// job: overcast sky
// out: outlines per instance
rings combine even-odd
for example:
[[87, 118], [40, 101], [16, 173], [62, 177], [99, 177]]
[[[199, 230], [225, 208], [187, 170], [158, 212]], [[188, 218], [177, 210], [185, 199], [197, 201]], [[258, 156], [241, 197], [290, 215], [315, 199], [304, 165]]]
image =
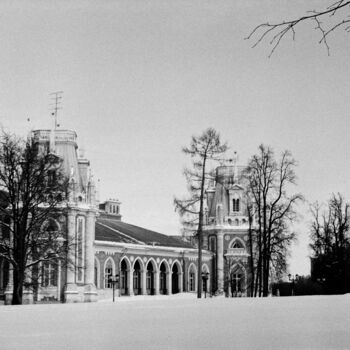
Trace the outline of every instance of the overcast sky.
[[[299, 163], [297, 192], [302, 192], [308, 201], [324, 201], [334, 192], [341, 192], [350, 200], [350, 178], [349, 171], [350, 147], [349, 128], [350, 60], [349, 35], [340, 31], [330, 36], [331, 56], [319, 42], [319, 34], [313, 30], [315, 24], [301, 25], [297, 30], [296, 42], [286, 37], [272, 58], [268, 60], [269, 48], [266, 42], [252, 50], [252, 41], [243, 40], [257, 24], [268, 21], [289, 19], [329, 2], [326, 1], [287, 1], [248, 0], [216, 1], [207, 0], [116, 1], [1, 1], [0, 6], [0, 122], [12, 131], [23, 134], [32, 128], [50, 128], [53, 123], [49, 108], [49, 93], [63, 89], [63, 109], [59, 114], [59, 122], [63, 128], [76, 130], [80, 146], [90, 160], [96, 179], [100, 179], [100, 199], [117, 198], [122, 202], [122, 220], [167, 234], [180, 234], [180, 223], [173, 207], [173, 196], [185, 193], [186, 187], [182, 172], [187, 160], [180, 148], [189, 144], [191, 135], [200, 133], [208, 127], [214, 127], [231, 146], [230, 152], [238, 151], [240, 164], [244, 165], [260, 143], [269, 144], [278, 153], [288, 148]], [[309, 273], [307, 215], [304, 207], [299, 228], [299, 242], [293, 249], [290, 272], [304, 274]]]

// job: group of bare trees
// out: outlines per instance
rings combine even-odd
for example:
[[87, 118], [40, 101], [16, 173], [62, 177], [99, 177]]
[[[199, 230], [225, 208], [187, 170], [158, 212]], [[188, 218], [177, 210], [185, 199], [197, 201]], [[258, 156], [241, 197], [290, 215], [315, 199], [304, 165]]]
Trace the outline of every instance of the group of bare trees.
[[25, 140], [3, 131], [0, 137], [0, 188], [1, 194], [0, 217], [0, 257], [6, 261], [13, 272], [9, 282], [13, 287], [12, 304], [22, 304], [23, 288], [32, 288], [40, 273], [39, 265], [45, 263], [57, 264], [60, 260], [65, 263], [67, 256], [67, 244], [58, 225], [55, 225], [56, 219], [64, 213], [63, 201], [66, 195], [68, 183], [63, 174], [61, 160], [47, 150], [39, 151], [38, 146], [31, 137]]
[[350, 205], [345, 200], [342, 195], [338, 194], [333, 194], [326, 205], [321, 205], [317, 203], [312, 205], [311, 210], [313, 218], [311, 228], [311, 248], [313, 253], [312, 266], [312, 278], [317, 281], [323, 284], [327, 293], [343, 293], [350, 292]]
[[[276, 272], [283, 272], [286, 268], [286, 258], [288, 249], [294, 237], [293, 233], [289, 231], [289, 223], [296, 217], [295, 206], [303, 197], [299, 194], [288, 196], [287, 191], [288, 186], [295, 183], [296, 177], [294, 171], [296, 164], [289, 151], [283, 152], [281, 159], [277, 162], [271, 148], [261, 145], [256, 155], [252, 156], [244, 172], [244, 178], [247, 188], [247, 208], [250, 223], [249, 238], [251, 250], [250, 259], [250, 269], [252, 274], [251, 295], [267, 296], [269, 289], [270, 273], [272, 266]], [[194, 158], [192, 170], [185, 170], [185, 175], [188, 182], [189, 195], [187, 199], [175, 199], [175, 207], [184, 219], [185, 228], [194, 231], [198, 244], [198, 266], [201, 266], [201, 256], [205, 191], [209, 181], [213, 180], [213, 171], [207, 165], [208, 160], [218, 160], [227, 149], [226, 143], [222, 144], [218, 133], [212, 129], [208, 129], [200, 137], [193, 137], [190, 148], [185, 148], [184, 152]], [[198, 297], [201, 298], [201, 282], [199, 277], [198, 282]], [[256, 227], [252, 228], [253, 218], [256, 218]]]
[[[252, 282], [251, 290], [255, 296], [267, 296], [269, 292], [269, 287], [271, 267], [277, 275], [286, 271], [286, 258], [288, 253], [288, 249], [294, 238], [294, 233], [289, 228], [292, 221], [296, 219], [295, 205], [302, 200], [302, 196], [299, 194], [288, 195], [288, 187], [296, 182], [295, 170], [296, 163], [289, 151], [284, 151], [278, 161], [276, 160], [272, 149], [260, 144], [258, 153], [252, 156], [245, 171], [245, 177], [247, 181], [247, 194], [249, 201], [250, 208], [248, 212], [250, 216], [255, 216], [256, 220], [256, 228], [253, 230], [249, 230], [251, 245], [256, 247], [253, 254], [250, 255], [251, 263]], [[252, 223], [252, 218], [248, 221]]]

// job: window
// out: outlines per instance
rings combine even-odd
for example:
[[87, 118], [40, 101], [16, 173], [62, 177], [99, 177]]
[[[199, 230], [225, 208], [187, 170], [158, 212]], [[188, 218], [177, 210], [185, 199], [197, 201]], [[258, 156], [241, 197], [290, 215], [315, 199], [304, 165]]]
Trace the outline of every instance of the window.
[[133, 280], [133, 286], [135, 294], [139, 294], [140, 293], [141, 285], [141, 269], [139, 261], [136, 261], [134, 265]]
[[42, 266], [42, 286], [45, 287], [57, 287], [57, 265], [52, 263], [45, 262]]
[[239, 273], [232, 273], [231, 276], [231, 290], [234, 296], [235, 295], [239, 293], [242, 293], [242, 275]]
[[52, 187], [53, 186], [56, 184], [56, 171], [54, 170], [49, 170], [48, 173], [48, 186]]
[[147, 289], [151, 289], [152, 287], [152, 271], [147, 270], [149, 271], [147, 271], [146, 282], [146, 287]]
[[233, 248], [243, 248], [243, 247], [240, 241], [237, 240], [233, 242], [232, 247]]
[[150, 262], [147, 267], [146, 284], [146, 288], [149, 289], [153, 289], [153, 266]]
[[209, 239], [209, 250], [213, 252], [217, 251], [216, 250], [216, 238], [215, 236], [211, 236]]
[[232, 211], [235, 212], [239, 212], [240, 210], [240, 200], [238, 199], [233, 199], [232, 202]]
[[189, 290], [193, 292], [194, 290], [195, 292], [195, 273], [194, 271], [190, 271], [189, 278]]
[[[106, 265], [105, 272], [105, 280], [104, 287], [107, 288], [112, 288], [112, 284], [110, 280], [110, 276], [111, 278], [113, 274], [113, 270], [111, 266], [109, 265], [107, 267]], [[108, 263], [110, 264], [110, 262]]]
[[124, 259], [121, 263], [121, 265], [120, 270], [121, 268], [120, 275], [120, 289], [124, 290], [125, 292], [127, 289], [127, 265], [125, 260]]

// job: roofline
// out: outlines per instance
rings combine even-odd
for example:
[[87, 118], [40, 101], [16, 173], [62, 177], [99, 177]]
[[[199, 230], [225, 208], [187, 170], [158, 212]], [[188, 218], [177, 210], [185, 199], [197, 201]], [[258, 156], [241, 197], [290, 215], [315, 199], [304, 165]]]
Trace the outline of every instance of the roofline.
[[[197, 248], [173, 247], [154, 245], [143, 244], [139, 244], [123, 243], [106, 241], [94, 240], [95, 245], [104, 245], [114, 247], [126, 248], [135, 249], [143, 249], [148, 248], [150, 251], [151, 249], [160, 250], [171, 251], [181, 253], [193, 253], [197, 254], [198, 252]], [[211, 251], [203, 250], [202, 249], [202, 253], [206, 255], [212, 255]]]

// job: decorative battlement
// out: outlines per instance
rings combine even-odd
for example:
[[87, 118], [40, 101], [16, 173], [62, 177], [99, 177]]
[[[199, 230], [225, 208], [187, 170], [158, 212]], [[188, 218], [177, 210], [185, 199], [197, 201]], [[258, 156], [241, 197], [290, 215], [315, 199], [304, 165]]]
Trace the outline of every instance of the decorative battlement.
[[55, 130], [37, 130], [33, 131], [33, 137], [35, 142], [43, 143], [48, 142], [50, 142], [52, 135], [53, 132], [54, 134], [55, 143], [73, 143], [76, 149], [77, 147], [77, 135], [75, 131], [69, 130], [65, 130], [57, 129]]

